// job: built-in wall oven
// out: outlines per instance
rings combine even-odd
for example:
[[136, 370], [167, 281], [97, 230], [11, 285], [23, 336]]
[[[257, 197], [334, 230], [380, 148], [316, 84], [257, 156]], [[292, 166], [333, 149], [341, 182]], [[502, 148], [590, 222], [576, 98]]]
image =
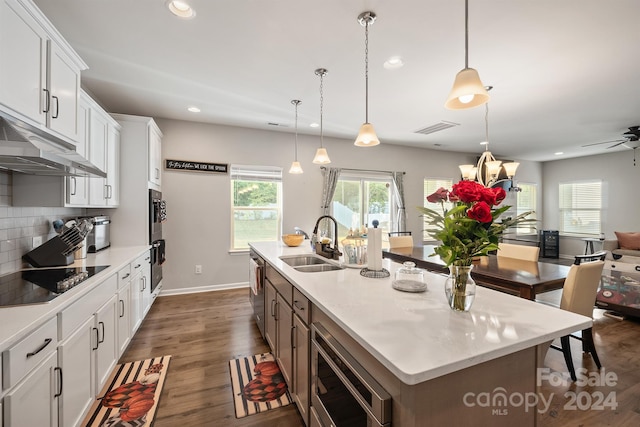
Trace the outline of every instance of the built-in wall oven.
[[166, 219], [166, 203], [162, 198], [161, 192], [151, 189], [150, 188], [149, 193], [149, 242], [152, 246], [151, 251], [151, 292], [153, 293], [155, 289], [162, 280], [162, 265], [165, 261], [165, 241], [162, 235], [162, 224]]
[[335, 426], [346, 427], [391, 427], [391, 397], [383, 388], [321, 324], [316, 322], [312, 324], [312, 406], [317, 416], [315, 424], [320, 423], [320, 427], [331, 427]]

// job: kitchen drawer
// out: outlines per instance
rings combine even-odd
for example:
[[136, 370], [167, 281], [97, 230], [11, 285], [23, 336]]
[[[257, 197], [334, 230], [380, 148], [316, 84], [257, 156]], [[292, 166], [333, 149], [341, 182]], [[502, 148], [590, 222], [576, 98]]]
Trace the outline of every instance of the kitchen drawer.
[[288, 281], [269, 264], [267, 262], [265, 270], [265, 276], [273, 285], [276, 289], [282, 296], [285, 301], [290, 305], [292, 304], [293, 296], [293, 288], [292, 284]]
[[294, 287], [293, 290], [293, 299], [292, 306], [294, 311], [307, 326], [310, 322], [310, 302], [298, 289]]
[[118, 285], [117, 274], [114, 274], [95, 287], [93, 290], [59, 313], [58, 312], [59, 322], [59, 337], [61, 341], [65, 339], [100, 308], [107, 300], [116, 294]]
[[2, 357], [3, 369], [3, 388], [8, 389], [12, 387], [41, 362], [54, 352], [57, 346], [57, 322], [55, 316], [48, 321], [8, 350], [4, 351]]
[[137, 258], [131, 264], [131, 275], [135, 275], [140, 272], [144, 268], [145, 264], [149, 264], [149, 255], [150, 254], [146, 253], [141, 255]]
[[129, 281], [131, 276], [131, 264], [127, 264], [126, 266], [119, 270], [117, 274], [118, 282], [118, 289], [120, 289], [124, 287]]

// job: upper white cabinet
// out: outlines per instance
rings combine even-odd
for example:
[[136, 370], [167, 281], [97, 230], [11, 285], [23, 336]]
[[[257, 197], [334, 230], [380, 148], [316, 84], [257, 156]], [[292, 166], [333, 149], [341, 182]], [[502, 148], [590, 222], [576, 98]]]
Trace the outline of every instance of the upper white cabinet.
[[0, 58], [4, 58], [0, 62], [0, 107], [21, 119], [41, 128], [47, 128], [70, 142], [76, 143], [78, 130], [78, 103], [80, 91], [80, 74], [87, 66], [35, 5], [30, 0], [0, 0]]
[[149, 136], [148, 144], [149, 148], [149, 165], [148, 167], [150, 188], [160, 191], [161, 187], [161, 174], [162, 160], [161, 147], [162, 135], [159, 129], [155, 125], [154, 121], [152, 126], [151, 122], [148, 128]]
[[89, 158], [90, 162], [106, 172], [107, 178], [89, 178], [89, 206], [94, 207], [117, 207], [119, 203], [120, 143], [120, 125], [97, 105], [91, 111], [90, 125]]
[[127, 183], [120, 187], [120, 207], [111, 214], [112, 223], [118, 225], [111, 228], [111, 242], [115, 245], [141, 245], [149, 243], [149, 189], [161, 191], [161, 140], [163, 135], [153, 118], [147, 117], [118, 114], [111, 115], [121, 126], [120, 161], [120, 180]]

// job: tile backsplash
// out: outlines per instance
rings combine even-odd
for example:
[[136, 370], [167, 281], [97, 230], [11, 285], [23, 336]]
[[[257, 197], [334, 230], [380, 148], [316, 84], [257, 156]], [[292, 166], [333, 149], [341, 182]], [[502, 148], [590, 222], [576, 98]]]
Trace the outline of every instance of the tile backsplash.
[[0, 172], [0, 275], [13, 272], [27, 266], [21, 259], [22, 255], [33, 249], [33, 237], [41, 236], [44, 243], [56, 234], [51, 223], [56, 219], [64, 219], [70, 217], [79, 216], [85, 214], [85, 209], [79, 208], [26, 207], [12, 206], [12, 174], [8, 172]]

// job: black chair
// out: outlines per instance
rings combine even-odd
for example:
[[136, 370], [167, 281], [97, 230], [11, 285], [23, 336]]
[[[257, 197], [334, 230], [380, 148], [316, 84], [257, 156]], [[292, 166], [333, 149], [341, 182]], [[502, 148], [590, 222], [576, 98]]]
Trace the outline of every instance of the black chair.
[[579, 265], [584, 262], [599, 261], [604, 261], [606, 256], [606, 251], [602, 251], [600, 252], [584, 255], [575, 255], [575, 259], [573, 264], [578, 265]]

